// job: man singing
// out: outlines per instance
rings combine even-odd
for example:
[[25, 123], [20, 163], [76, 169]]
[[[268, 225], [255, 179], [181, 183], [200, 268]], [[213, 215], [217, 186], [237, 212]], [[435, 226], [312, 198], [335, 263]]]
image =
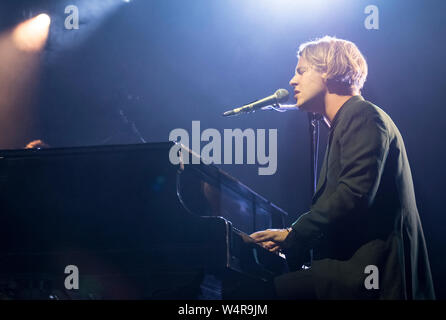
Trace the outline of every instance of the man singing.
[[[425, 241], [416, 205], [411, 173], [402, 136], [392, 120], [384, 111], [362, 97], [360, 93], [367, 76], [367, 63], [354, 43], [327, 36], [316, 41], [301, 44], [298, 53], [298, 64], [289, 85], [293, 86], [298, 108], [323, 115], [331, 125], [326, 152], [310, 211], [300, 216], [289, 229], [259, 231], [250, 236], [271, 251], [281, 251], [286, 254], [288, 263], [292, 271], [274, 279], [273, 286], [278, 299], [431, 299], [435, 298]], [[309, 251], [313, 249], [313, 259], [310, 268], [301, 268], [308, 259]]]

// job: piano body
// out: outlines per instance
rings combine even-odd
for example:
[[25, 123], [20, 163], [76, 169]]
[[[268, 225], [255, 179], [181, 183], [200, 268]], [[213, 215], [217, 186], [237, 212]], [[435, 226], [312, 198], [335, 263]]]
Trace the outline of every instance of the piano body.
[[287, 271], [285, 259], [264, 249], [251, 241], [247, 235], [257, 230], [283, 227], [286, 213], [215, 166], [201, 164], [185, 164], [173, 165], [169, 160], [169, 151], [174, 143], [148, 143], [150, 144], [53, 149], [0, 151], [0, 299], [230, 299], [233, 286], [245, 277], [262, 281]]

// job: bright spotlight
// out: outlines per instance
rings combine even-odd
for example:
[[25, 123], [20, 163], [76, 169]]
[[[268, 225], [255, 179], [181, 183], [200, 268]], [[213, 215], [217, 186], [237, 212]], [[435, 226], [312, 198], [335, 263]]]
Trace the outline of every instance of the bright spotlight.
[[20, 24], [14, 29], [12, 37], [14, 42], [18, 49], [23, 51], [32, 52], [37, 51], [42, 49], [46, 41], [48, 36], [49, 28], [51, 21], [50, 17], [46, 14], [41, 14], [24, 22]]

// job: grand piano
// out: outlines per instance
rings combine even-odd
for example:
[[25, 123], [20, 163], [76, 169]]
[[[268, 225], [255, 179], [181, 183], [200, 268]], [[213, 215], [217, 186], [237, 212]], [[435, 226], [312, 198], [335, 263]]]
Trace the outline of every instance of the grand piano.
[[[265, 281], [288, 270], [284, 256], [271, 253], [252, 241], [248, 234], [267, 228], [283, 228], [287, 214], [282, 210], [215, 166], [202, 164], [172, 164], [168, 155], [174, 143], [150, 143], [133, 145], [0, 151], [0, 299], [232, 299], [237, 287], [245, 281]], [[181, 157], [188, 153], [195, 155], [183, 147]]]

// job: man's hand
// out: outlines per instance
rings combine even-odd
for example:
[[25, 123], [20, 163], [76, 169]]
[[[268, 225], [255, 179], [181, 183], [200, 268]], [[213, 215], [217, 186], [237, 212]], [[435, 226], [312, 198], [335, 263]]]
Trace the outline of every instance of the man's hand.
[[281, 245], [289, 234], [289, 229], [267, 229], [267, 230], [256, 232], [250, 235], [255, 241], [261, 245], [266, 249], [272, 252], [276, 252], [281, 249]]

